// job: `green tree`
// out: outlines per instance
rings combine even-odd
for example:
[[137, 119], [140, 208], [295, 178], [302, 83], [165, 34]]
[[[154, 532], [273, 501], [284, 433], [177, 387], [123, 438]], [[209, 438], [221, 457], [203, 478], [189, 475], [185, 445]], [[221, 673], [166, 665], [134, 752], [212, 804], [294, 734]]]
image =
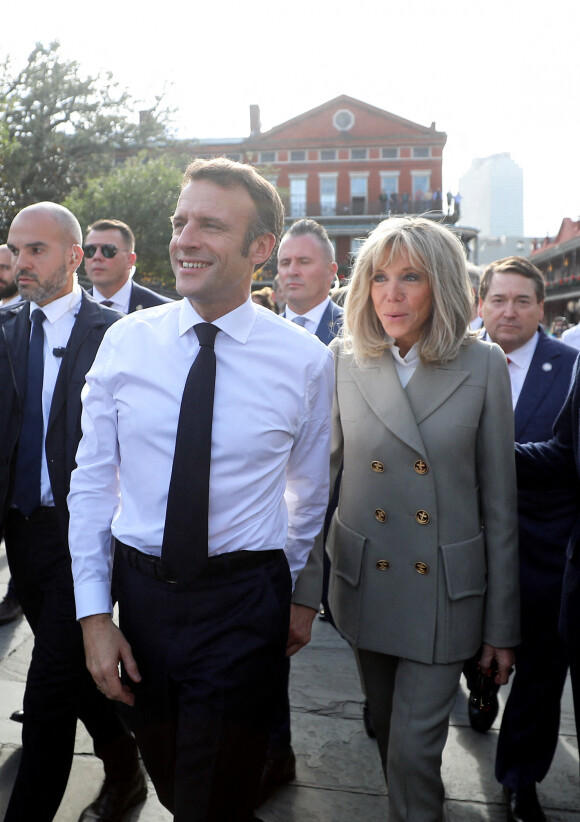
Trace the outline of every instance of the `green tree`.
[[131, 121], [129, 114], [135, 105], [127, 92], [119, 90], [110, 73], [93, 77], [81, 77], [79, 63], [61, 59], [59, 42], [55, 41], [46, 47], [37, 42], [24, 68], [15, 74], [9, 58], [0, 65], [0, 121], [4, 125], [0, 134], [0, 236], [4, 239], [13, 216], [25, 205], [43, 200], [62, 201], [72, 189], [82, 184], [91, 176], [105, 172], [121, 159], [143, 148], [153, 152], [162, 150], [170, 140], [167, 125], [168, 113], [160, 110], [160, 98], [151, 111], [144, 112], [137, 123]]
[[83, 186], [76, 189], [62, 203], [77, 216], [84, 231], [96, 219], [109, 218], [122, 220], [132, 227], [136, 238], [137, 265], [138, 279], [148, 285], [173, 287], [174, 279], [169, 262], [168, 245], [171, 235], [170, 216], [174, 211], [186, 162], [185, 158], [179, 155], [150, 158], [143, 152], [136, 157], [131, 158], [123, 165], [104, 175], [92, 178]]

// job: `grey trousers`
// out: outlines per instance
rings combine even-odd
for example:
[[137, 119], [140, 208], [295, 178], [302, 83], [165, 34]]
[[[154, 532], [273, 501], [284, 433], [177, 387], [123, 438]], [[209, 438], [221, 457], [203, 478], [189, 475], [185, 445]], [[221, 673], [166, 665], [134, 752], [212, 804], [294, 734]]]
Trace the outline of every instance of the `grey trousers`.
[[356, 649], [389, 792], [389, 822], [440, 822], [443, 818], [444, 786], [440, 775], [442, 754], [447, 739], [449, 719], [456, 695], [463, 663], [441, 664], [426, 664], [378, 653]]

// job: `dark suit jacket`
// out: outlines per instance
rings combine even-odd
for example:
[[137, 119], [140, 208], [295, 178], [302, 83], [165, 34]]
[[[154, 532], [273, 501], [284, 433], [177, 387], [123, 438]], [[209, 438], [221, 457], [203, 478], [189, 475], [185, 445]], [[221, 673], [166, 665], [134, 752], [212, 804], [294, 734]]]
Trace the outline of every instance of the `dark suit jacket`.
[[[322, 591], [322, 581], [321, 570], [323, 562], [323, 547], [319, 540], [311, 552], [307, 563], [298, 578], [292, 599], [295, 604], [305, 605], [313, 609], [318, 610], [321, 601]], [[331, 299], [314, 334], [327, 346], [339, 334], [342, 326], [343, 308], [337, 305]], [[325, 519], [324, 534], [327, 533], [330, 520], [338, 502], [338, 494], [340, 478], [338, 478], [333, 491]]]
[[[518, 496], [521, 594], [523, 607], [529, 606], [533, 610], [540, 610], [550, 603], [555, 609], [559, 608], [567, 542], [577, 516], [578, 485], [573, 483], [566, 487], [541, 490], [519, 488]], [[540, 337], [515, 409], [515, 440], [519, 443], [543, 441], [551, 437], [553, 425], [565, 401], [578, 351], [548, 336], [544, 331], [540, 329]]]
[[134, 311], [159, 305], [173, 301], [169, 298], [165, 297], [133, 281], [128, 313], [133, 313]]
[[[340, 332], [342, 325], [342, 319], [344, 312], [343, 308], [338, 306], [331, 299], [324, 312], [317, 328], [315, 334], [325, 345], [329, 345], [332, 341]], [[286, 312], [284, 311], [281, 316], [286, 317]]]
[[338, 334], [342, 326], [343, 308], [337, 305], [331, 300], [326, 309], [316, 330], [315, 334], [324, 344], [329, 345]]
[[[139, 310], [174, 301], [140, 285], [133, 280], [128, 310], [129, 314]], [[88, 291], [91, 296], [94, 294], [92, 286]]]
[[[90, 368], [104, 334], [108, 327], [123, 315], [97, 304], [87, 293], [83, 292], [82, 300], [60, 368], [52, 400], [45, 445], [52, 491], [64, 542], [68, 541], [68, 511], [66, 502], [71, 473], [75, 466], [76, 450], [81, 437], [81, 392], [85, 382], [85, 375]], [[0, 437], [0, 532], [6, 507], [10, 500], [15, 455], [21, 423], [22, 405], [26, 382], [27, 359], [30, 330], [28, 303], [24, 302], [12, 308], [0, 313]]]

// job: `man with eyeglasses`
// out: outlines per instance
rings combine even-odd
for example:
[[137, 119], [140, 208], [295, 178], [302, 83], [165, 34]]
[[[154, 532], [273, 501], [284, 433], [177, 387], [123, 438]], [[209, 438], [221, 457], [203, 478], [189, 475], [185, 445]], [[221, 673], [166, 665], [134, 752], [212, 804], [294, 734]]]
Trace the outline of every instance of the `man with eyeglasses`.
[[172, 301], [136, 283], [132, 276], [137, 256], [135, 252], [135, 239], [131, 228], [124, 222], [113, 219], [100, 219], [89, 226], [85, 239], [84, 252], [84, 263], [86, 274], [94, 287], [89, 291], [98, 302], [126, 314]]

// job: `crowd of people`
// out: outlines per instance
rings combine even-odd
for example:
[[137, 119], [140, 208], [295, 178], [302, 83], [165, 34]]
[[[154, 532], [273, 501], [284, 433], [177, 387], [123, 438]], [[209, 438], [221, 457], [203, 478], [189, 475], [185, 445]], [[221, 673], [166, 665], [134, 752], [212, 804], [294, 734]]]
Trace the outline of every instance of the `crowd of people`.
[[[274, 187], [251, 167], [220, 158], [194, 161], [187, 167], [174, 214], [169, 253], [180, 301], [163, 298], [135, 282], [136, 242], [130, 227], [116, 219], [98, 219], [83, 232], [72, 212], [52, 202], [32, 204], [16, 215], [0, 253], [0, 486], [3, 536], [12, 579], [3, 604], [25, 614], [35, 638], [22, 709], [22, 757], [4, 820], [53, 821], [70, 776], [77, 719], [85, 724], [105, 771], [101, 790], [78, 822], [118, 822], [146, 797], [144, 766], [162, 803], [178, 822], [249, 822], [273, 791], [296, 778], [288, 689], [291, 657], [309, 642], [314, 618], [321, 612], [352, 646], [365, 699], [367, 732], [375, 738], [388, 789], [389, 822], [438, 822], [443, 819], [442, 755], [460, 676], [467, 676], [472, 727], [486, 732], [497, 715], [497, 689], [515, 673], [498, 740], [495, 775], [504, 788], [508, 821], [543, 822], [536, 786], [550, 769], [557, 742], [561, 694], [570, 669], [578, 727], [580, 715], [579, 401], [575, 350], [542, 329], [545, 292], [541, 273], [525, 257], [506, 257], [481, 270], [469, 265], [457, 235], [432, 219], [405, 216], [383, 220], [360, 247], [348, 284], [335, 295], [337, 264], [326, 230], [314, 220], [298, 220], [284, 233], [283, 206]], [[275, 284], [252, 292], [253, 273], [276, 256]], [[81, 290], [75, 274], [82, 260], [93, 288]]]

